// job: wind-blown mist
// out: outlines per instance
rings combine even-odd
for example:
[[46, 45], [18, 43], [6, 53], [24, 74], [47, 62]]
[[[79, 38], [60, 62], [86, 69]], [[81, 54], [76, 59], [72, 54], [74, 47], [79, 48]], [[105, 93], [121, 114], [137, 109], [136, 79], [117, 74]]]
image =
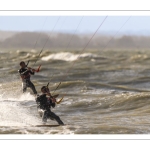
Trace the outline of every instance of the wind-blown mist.
[[[35, 45], [35, 48], [40, 49], [45, 45], [45, 48], [64, 49], [69, 49], [80, 48], [80, 49], [84, 48], [87, 43], [91, 37], [92, 35], [90, 34], [86, 35], [61, 33], [57, 33], [49, 34], [51, 33], [31, 32], [7, 32], [3, 32], [3, 38], [1, 38], [0, 44], [0, 48], [13, 48], [11, 49], [18, 48], [23, 48], [32, 49]], [[99, 49], [110, 48], [149, 48], [150, 46], [150, 37], [146, 36], [131, 36], [123, 35], [119, 37], [111, 36], [106, 35], [108, 36], [101, 35], [99, 34], [94, 37], [88, 46], [88, 48], [95, 48]]]

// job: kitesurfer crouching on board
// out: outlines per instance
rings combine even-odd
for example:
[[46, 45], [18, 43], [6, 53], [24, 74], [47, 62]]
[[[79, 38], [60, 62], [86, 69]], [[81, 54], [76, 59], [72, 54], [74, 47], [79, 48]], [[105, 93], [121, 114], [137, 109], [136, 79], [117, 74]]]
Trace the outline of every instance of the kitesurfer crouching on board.
[[21, 67], [18, 71], [22, 79], [22, 87], [23, 93], [26, 92], [28, 86], [29, 87], [30, 87], [35, 95], [37, 95], [37, 92], [34, 85], [31, 81], [30, 79], [30, 75], [34, 75], [34, 70], [26, 66], [25, 62], [23, 61], [20, 62], [20, 67]]
[[36, 98], [36, 100], [38, 111], [40, 114], [42, 111], [42, 115], [41, 115], [43, 123], [46, 123], [47, 121], [47, 119], [55, 120], [57, 121], [59, 125], [64, 125], [64, 124], [59, 117], [60, 116], [58, 116], [54, 113], [51, 111], [51, 107], [53, 107], [54, 109], [56, 101], [55, 97], [53, 97], [50, 93], [49, 88], [47, 86], [43, 86], [41, 89], [42, 94]]

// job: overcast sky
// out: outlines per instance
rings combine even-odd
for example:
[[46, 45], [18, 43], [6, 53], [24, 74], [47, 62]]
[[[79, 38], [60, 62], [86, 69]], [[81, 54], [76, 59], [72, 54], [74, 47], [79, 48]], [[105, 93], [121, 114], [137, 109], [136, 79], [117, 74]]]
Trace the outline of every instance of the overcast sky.
[[[77, 33], [86, 33], [90, 32], [93, 33], [98, 27], [106, 16], [55, 16], [0, 16], [0, 30], [11, 31], [53, 31], [69, 32], [73, 32], [76, 30]], [[127, 33], [144, 34], [148, 34], [150, 31], [150, 16], [108, 16], [107, 18], [101, 27], [98, 33], [103, 32], [107, 32], [112, 31], [116, 32], [118, 31], [121, 33]]]

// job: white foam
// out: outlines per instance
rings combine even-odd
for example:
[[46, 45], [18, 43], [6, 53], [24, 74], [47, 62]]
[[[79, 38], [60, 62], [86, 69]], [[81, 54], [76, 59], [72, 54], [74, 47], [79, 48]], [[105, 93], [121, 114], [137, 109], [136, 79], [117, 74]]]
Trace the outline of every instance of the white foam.
[[76, 54], [75, 54], [68, 52], [62, 52], [60, 53], [51, 54], [48, 56], [42, 57], [41, 60], [46, 61], [53, 60], [57, 60], [70, 61], [74, 61], [78, 59], [78, 58], [89, 57], [97, 57], [97, 56], [91, 53]]
[[21, 95], [17, 100], [18, 101], [30, 100], [34, 100], [35, 102], [35, 97], [29, 93], [25, 93]]
[[0, 117], [0, 126], [14, 126], [27, 125], [31, 125], [36, 123], [40, 123], [39, 119], [28, 111], [28, 109], [21, 107], [22, 106], [18, 104], [20, 103], [13, 103], [15, 102], [11, 103], [3, 102], [2, 104], [1, 102]]
[[[0, 103], [1, 107], [0, 112], [0, 126], [16, 126], [29, 125], [37, 123], [38, 121], [37, 117], [30, 113], [29, 109], [28, 108], [24, 108], [21, 104], [21, 102], [28, 101], [35, 101], [35, 97], [28, 92], [23, 94], [22, 95], [22, 91], [18, 90], [20, 89], [19, 84], [14, 85], [13, 83], [14, 82], [10, 83], [1, 84], [0, 99]], [[8, 88], [11, 87], [10, 89]]]

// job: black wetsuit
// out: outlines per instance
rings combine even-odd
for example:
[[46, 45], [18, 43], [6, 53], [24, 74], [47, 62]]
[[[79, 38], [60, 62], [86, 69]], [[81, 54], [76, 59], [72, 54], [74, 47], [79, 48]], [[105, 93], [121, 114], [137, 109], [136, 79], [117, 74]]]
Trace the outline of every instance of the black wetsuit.
[[30, 74], [34, 75], [34, 72], [31, 71], [26, 69], [27, 68], [22, 68], [19, 70], [17, 71], [19, 72], [21, 77], [22, 77], [22, 83], [23, 93], [26, 92], [28, 86], [29, 87], [30, 87], [35, 95], [36, 93], [37, 95], [37, 92], [34, 85], [30, 80]]
[[55, 113], [51, 112], [51, 109], [49, 108], [53, 107], [53, 108], [55, 107], [55, 103], [52, 102], [52, 100], [47, 98], [46, 95], [47, 94], [43, 94], [39, 96], [36, 98], [36, 100], [38, 111], [41, 111], [42, 109], [43, 113], [42, 116], [41, 114], [42, 120], [43, 122], [47, 122], [47, 120], [48, 118], [52, 120], [56, 120], [57, 121], [59, 125], [64, 125], [64, 124], [59, 117], [59, 115], [58, 117]]

